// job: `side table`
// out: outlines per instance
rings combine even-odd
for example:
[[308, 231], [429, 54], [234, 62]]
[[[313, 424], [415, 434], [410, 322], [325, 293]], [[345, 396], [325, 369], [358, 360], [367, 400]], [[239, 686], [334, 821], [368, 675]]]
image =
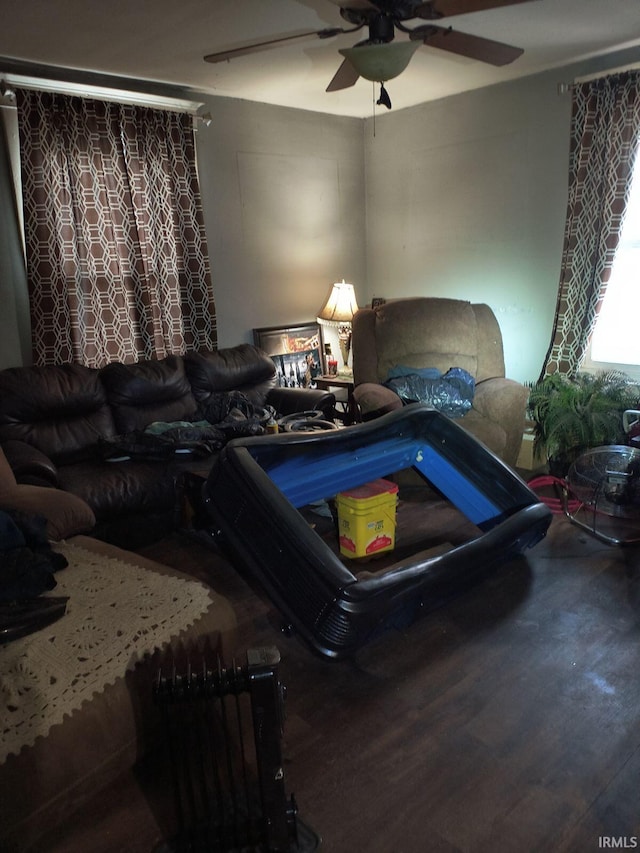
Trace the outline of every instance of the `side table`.
[[346, 408], [342, 411], [335, 409], [334, 417], [339, 420], [346, 426], [359, 422], [359, 411], [353, 395], [354, 387], [353, 379], [350, 377], [331, 375], [325, 375], [315, 378], [316, 387], [322, 390], [336, 390], [346, 392], [346, 396], [343, 395], [344, 399], [336, 398], [336, 403], [342, 403]]

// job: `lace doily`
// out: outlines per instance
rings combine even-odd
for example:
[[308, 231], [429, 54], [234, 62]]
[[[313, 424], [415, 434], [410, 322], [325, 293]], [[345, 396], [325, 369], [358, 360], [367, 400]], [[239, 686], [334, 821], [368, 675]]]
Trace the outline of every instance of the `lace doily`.
[[158, 573], [115, 558], [97, 554], [71, 543], [61, 543], [55, 547], [68, 559], [69, 566], [56, 574], [57, 585], [52, 595], [69, 596], [66, 614], [54, 624], [0, 648], [0, 765], [10, 753], [18, 754], [21, 748], [32, 744], [93, 696], [121, 677], [146, 655], [161, 647], [203, 615], [211, 605], [211, 592], [200, 582]]

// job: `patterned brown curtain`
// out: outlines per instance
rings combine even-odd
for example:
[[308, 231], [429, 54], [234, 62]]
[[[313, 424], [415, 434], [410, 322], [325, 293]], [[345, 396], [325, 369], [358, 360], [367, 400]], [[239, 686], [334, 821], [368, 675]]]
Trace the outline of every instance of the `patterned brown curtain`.
[[217, 347], [215, 309], [196, 167], [192, 119], [189, 115], [21, 89], [17, 94], [27, 261], [34, 360], [38, 364], [78, 362], [95, 368], [115, 360], [124, 362], [183, 353], [188, 349]]
[[618, 244], [622, 223], [628, 200], [640, 135], [640, 72], [632, 71], [599, 79], [574, 86], [570, 154], [569, 193], [560, 282], [552, 338], [542, 376], [558, 372], [565, 375], [574, 375], [580, 366], [603, 299]]

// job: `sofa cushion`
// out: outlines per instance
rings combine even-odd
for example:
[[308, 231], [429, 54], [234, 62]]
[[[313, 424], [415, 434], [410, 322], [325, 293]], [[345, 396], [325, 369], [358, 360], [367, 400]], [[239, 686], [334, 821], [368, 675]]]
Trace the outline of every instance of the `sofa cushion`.
[[255, 406], [263, 406], [269, 390], [275, 386], [275, 366], [271, 358], [259, 348], [249, 344], [242, 344], [235, 347], [217, 350], [202, 350], [185, 354], [184, 363], [195, 398], [200, 403], [206, 403], [213, 394], [232, 391], [239, 391], [245, 394]]
[[37, 447], [56, 463], [91, 455], [99, 437], [109, 437], [115, 434], [114, 423], [98, 371], [79, 364], [10, 368], [0, 371], [0, 443], [15, 438]]
[[161, 360], [146, 360], [131, 364], [114, 362], [101, 369], [100, 374], [106, 389], [107, 399], [111, 405], [117, 433], [121, 435], [143, 429], [153, 422], [171, 422], [189, 420], [195, 413], [197, 407], [181, 356], [171, 355]]
[[127, 515], [134, 516], [140, 513], [150, 513], [174, 507], [176, 499], [176, 477], [170, 464], [161, 462], [134, 460], [111, 462], [98, 460], [63, 466], [59, 472], [60, 488], [77, 495], [91, 507], [98, 521], [121, 514], [124, 507]]

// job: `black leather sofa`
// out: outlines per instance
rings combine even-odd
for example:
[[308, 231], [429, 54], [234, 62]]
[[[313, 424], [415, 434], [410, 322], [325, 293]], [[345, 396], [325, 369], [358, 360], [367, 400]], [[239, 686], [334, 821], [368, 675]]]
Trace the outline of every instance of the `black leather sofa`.
[[175, 520], [182, 474], [194, 471], [206, 476], [216, 456], [189, 452], [153, 454], [114, 451], [119, 441], [143, 434], [150, 423], [192, 422], [206, 406], [236, 391], [258, 408], [271, 406], [280, 416], [302, 411], [319, 410], [329, 417], [335, 402], [334, 394], [321, 390], [277, 387], [274, 363], [264, 352], [249, 343], [230, 348], [195, 352], [132, 364], [112, 363], [99, 370], [77, 365], [14, 367], [0, 371], [0, 444], [19, 482], [56, 487], [80, 497], [92, 510], [97, 521], [92, 535], [128, 548], [155, 535]]

